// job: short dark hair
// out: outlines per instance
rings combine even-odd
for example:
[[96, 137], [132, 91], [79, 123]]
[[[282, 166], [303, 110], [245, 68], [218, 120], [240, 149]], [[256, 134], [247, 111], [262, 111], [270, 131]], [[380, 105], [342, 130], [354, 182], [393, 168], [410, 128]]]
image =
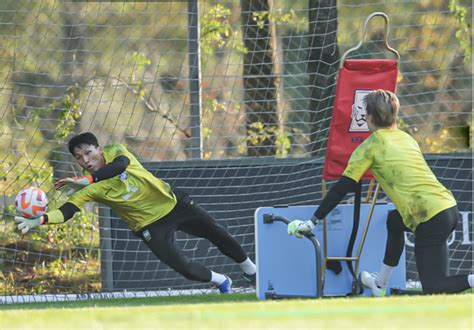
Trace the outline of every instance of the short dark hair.
[[68, 147], [70, 152], [74, 157], [74, 148], [79, 147], [82, 145], [92, 145], [96, 147], [100, 146], [96, 137], [93, 133], [87, 132], [76, 135], [68, 141]]
[[397, 96], [393, 92], [379, 89], [371, 92], [365, 96], [364, 100], [366, 105], [366, 109], [367, 115], [371, 115], [374, 121], [374, 124], [378, 127], [390, 127], [396, 121], [400, 105]]

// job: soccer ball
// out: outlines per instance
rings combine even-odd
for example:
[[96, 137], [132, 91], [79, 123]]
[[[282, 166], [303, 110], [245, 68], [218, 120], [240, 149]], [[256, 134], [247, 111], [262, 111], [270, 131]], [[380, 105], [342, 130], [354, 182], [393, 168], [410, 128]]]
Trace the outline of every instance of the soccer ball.
[[36, 187], [30, 187], [22, 190], [18, 193], [15, 199], [15, 207], [19, 215], [23, 216], [25, 218], [35, 218], [39, 217], [44, 214], [47, 210], [48, 199], [45, 193], [40, 189]]

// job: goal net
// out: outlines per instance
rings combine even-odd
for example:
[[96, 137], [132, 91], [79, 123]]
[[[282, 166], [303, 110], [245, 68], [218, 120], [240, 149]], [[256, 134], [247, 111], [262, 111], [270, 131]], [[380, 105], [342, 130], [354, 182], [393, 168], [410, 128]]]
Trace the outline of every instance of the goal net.
[[[321, 200], [321, 175], [341, 54], [359, 42], [363, 23], [370, 13], [383, 10], [390, 18], [389, 44], [401, 53], [398, 93], [401, 102], [400, 127], [415, 137], [440, 181], [455, 194], [463, 217], [449, 243], [451, 273], [466, 273], [472, 269], [472, 195], [471, 120], [472, 100], [471, 33], [472, 5], [470, 1], [433, 1], [343, 0], [309, 1], [258, 0], [189, 2], [102, 2], [45, 0], [30, 2], [3, 0], [0, 4], [0, 78], [0, 304], [9, 301], [54, 300], [86, 297], [214, 292], [209, 286], [189, 281], [159, 262], [108, 208], [93, 203], [64, 225], [40, 227], [25, 235], [18, 233], [13, 222], [15, 193], [34, 184], [48, 193], [51, 208], [59, 207], [66, 199], [52, 189], [54, 180], [82, 173], [66, 148], [68, 139], [80, 132], [90, 131], [97, 135], [101, 144], [124, 143], [152, 172], [176, 186], [185, 189], [239, 240], [245, 251], [254, 257], [253, 211], [260, 206], [291, 205], [317, 205]], [[249, 289], [239, 277], [239, 267], [204, 240], [178, 233], [177, 242], [190, 257], [232, 277], [237, 288]], [[394, 58], [384, 47], [382, 21], [372, 20], [364, 44], [351, 58]], [[407, 237], [407, 279], [415, 284], [418, 280], [412, 247], [412, 237]]]

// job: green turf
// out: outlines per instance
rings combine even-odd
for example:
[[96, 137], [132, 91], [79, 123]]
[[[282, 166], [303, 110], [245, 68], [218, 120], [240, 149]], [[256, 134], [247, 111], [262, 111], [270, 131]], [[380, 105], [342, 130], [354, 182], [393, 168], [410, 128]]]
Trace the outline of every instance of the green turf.
[[258, 301], [252, 295], [234, 294], [232, 295], [218, 295], [106, 301], [88, 301], [53, 304], [20, 305], [10, 306], [0, 311], [0, 328], [29, 328], [33, 329], [54, 328], [70, 329], [75, 328], [104, 329], [137, 328], [172, 329], [181, 328], [185, 329], [234, 328], [247, 329], [251, 328], [284, 329], [319, 328], [378, 328], [396, 328], [411, 329], [415, 328], [472, 329], [472, 322], [473, 294], [425, 296], [404, 296], [381, 298], [342, 298], [303, 300]]

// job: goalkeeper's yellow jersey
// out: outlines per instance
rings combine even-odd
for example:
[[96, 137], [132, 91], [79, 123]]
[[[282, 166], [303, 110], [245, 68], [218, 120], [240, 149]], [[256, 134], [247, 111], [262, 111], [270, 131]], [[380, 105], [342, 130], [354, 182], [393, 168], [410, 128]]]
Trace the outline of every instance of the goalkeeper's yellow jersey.
[[374, 176], [388, 197], [392, 200], [403, 219], [404, 224], [414, 232], [418, 224], [425, 222], [440, 212], [457, 204], [451, 192], [441, 184], [428, 166], [416, 141], [408, 134], [398, 129], [378, 129], [372, 134], [360, 145], [353, 152], [343, 175], [358, 182], [364, 173], [370, 168]]
[[106, 163], [111, 163], [117, 156], [125, 156], [131, 161], [125, 172], [115, 177], [97, 182], [87, 186], [72, 195], [68, 201], [81, 209], [85, 203], [92, 201], [96, 201], [104, 204], [112, 208], [127, 224], [133, 231], [137, 231], [149, 224], [165, 216], [173, 209], [177, 202], [174, 194], [169, 184], [154, 176], [142, 166], [135, 156], [128, 151], [123, 145], [117, 144], [108, 145], [103, 148], [103, 153]]

